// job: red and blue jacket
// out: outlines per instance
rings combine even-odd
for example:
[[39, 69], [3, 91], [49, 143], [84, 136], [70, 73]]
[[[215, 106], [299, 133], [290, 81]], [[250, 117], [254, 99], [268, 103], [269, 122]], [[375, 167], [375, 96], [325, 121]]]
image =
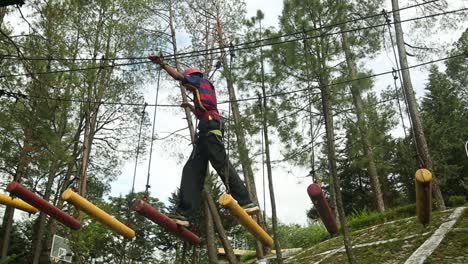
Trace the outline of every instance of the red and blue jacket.
[[186, 75], [182, 83], [185, 86], [190, 86], [194, 87], [193, 92], [193, 101], [195, 109], [195, 116], [201, 121], [213, 120], [217, 120], [221, 122], [221, 119], [217, 107], [216, 93], [214, 87], [211, 82], [201, 77], [194, 75]]

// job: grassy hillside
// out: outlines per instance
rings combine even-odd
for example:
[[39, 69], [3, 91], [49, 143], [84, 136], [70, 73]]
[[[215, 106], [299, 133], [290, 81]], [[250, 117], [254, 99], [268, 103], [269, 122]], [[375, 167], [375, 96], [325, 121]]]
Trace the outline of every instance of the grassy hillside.
[[[377, 263], [381, 264], [399, 263], [403, 263], [444, 223], [451, 220], [455, 210], [453, 209], [433, 213], [430, 224], [424, 227], [417, 221], [416, 217], [412, 217], [383, 223], [351, 232], [353, 247], [353, 251], [356, 256], [358, 263]], [[440, 244], [424, 263], [445, 263], [449, 264], [458, 263], [468, 263], [468, 208], [460, 209], [461, 214], [456, 221], [455, 225], [450, 229]], [[327, 240], [312, 247], [303, 250], [286, 260], [286, 263], [293, 264], [320, 263], [347, 263], [347, 259], [343, 244], [342, 236]]]
[[[437, 230], [442, 223], [447, 222], [454, 209], [438, 212], [434, 212], [430, 224], [425, 227], [420, 224], [415, 217], [393, 221], [355, 231], [351, 233], [354, 250], [359, 263], [404, 263], [409, 256], [427, 239]], [[468, 254], [466, 249], [468, 248], [468, 209], [465, 208], [462, 214], [439, 246], [434, 252], [426, 261], [426, 263], [468, 263]], [[347, 263], [347, 259], [343, 246], [342, 237], [335, 237], [303, 251], [297, 254], [286, 262], [291, 264], [296, 263], [300, 264], [309, 263]]]

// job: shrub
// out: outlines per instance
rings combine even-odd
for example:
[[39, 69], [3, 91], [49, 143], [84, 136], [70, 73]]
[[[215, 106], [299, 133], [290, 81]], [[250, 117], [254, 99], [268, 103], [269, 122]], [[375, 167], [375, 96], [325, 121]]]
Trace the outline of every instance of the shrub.
[[466, 202], [466, 198], [465, 196], [455, 195], [454, 196], [450, 196], [448, 199], [448, 205], [452, 207], [461, 206], [465, 204]]

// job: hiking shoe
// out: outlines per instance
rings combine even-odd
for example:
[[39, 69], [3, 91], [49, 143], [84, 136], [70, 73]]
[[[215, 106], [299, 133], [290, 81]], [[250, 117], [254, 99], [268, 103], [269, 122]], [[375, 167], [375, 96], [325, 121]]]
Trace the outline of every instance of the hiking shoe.
[[189, 227], [190, 225], [190, 223], [186, 217], [178, 213], [174, 213], [176, 214], [168, 215], [169, 219], [170, 218], [178, 225], [185, 227]]
[[255, 214], [260, 211], [260, 209], [257, 205], [253, 203], [251, 203], [241, 206], [247, 214], [251, 215]]

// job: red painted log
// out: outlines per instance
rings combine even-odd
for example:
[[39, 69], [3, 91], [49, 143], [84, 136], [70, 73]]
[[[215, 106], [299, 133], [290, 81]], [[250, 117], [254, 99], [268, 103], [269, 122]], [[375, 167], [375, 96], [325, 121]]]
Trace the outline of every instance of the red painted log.
[[166, 229], [168, 231], [178, 236], [184, 240], [194, 245], [198, 245], [201, 243], [201, 239], [196, 235], [187, 229], [183, 227], [176, 224], [172, 219], [165, 215], [160, 212], [141, 199], [138, 199], [133, 202], [132, 209], [137, 212], [141, 215], [147, 218]]
[[44, 199], [34, 193], [30, 191], [19, 183], [14, 181], [7, 185], [7, 191], [20, 198], [31, 205], [55, 219], [72, 229], [76, 230], [80, 229], [81, 225], [79, 221], [78, 221], [61, 210], [54, 206]]
[[333, 235], [338, 233], [338, 230], [335, 218], [329, 205], [319, 185], [314, 183], [309, 185], [307, 189], [308, 194], [319, 214], [328, 232]]

